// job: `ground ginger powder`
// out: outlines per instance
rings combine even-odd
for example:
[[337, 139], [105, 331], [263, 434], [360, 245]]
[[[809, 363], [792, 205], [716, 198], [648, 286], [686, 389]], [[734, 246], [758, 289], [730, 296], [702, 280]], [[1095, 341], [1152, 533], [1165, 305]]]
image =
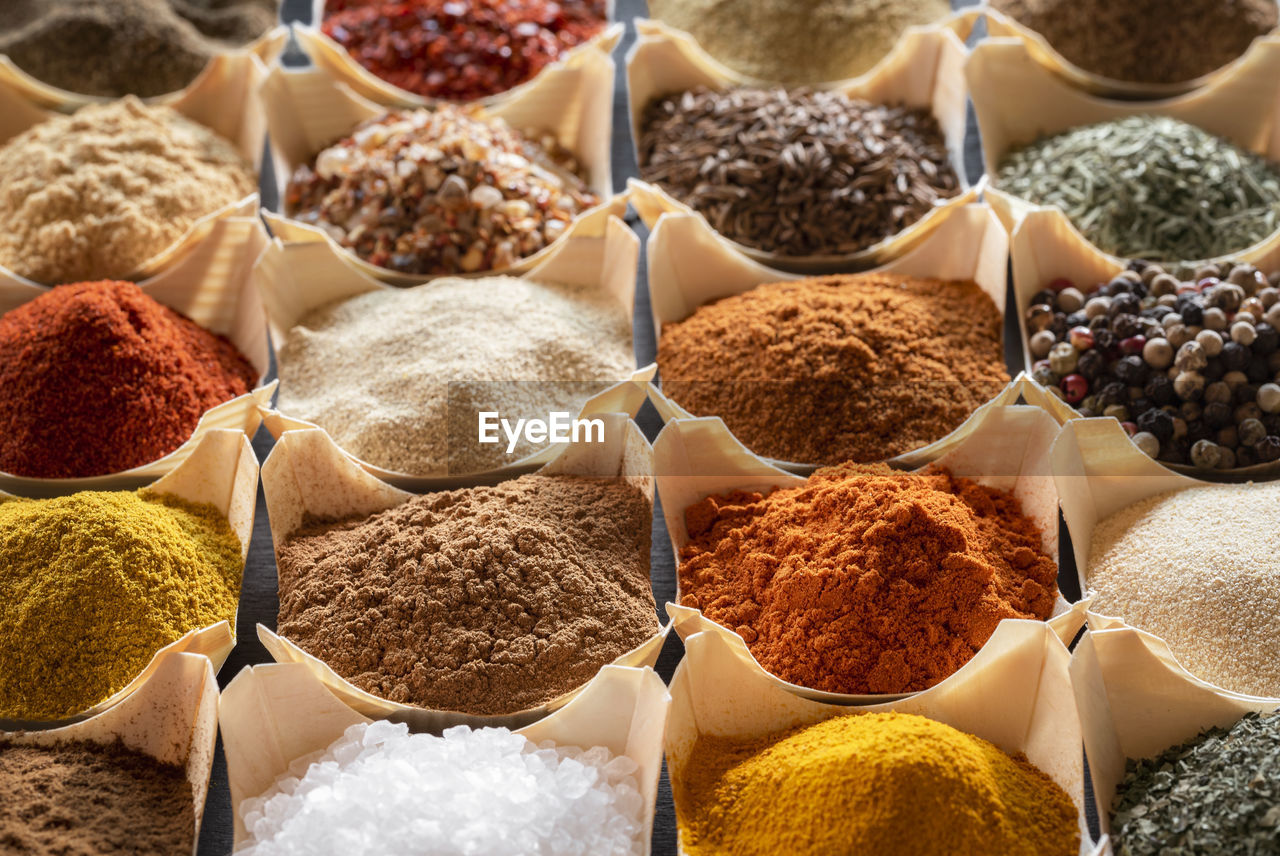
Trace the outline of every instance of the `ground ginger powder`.
[[817, 470], [804, 485], [763, 494], [743, 491], [711, 496], [685, 510], [690, 542], [681, 550], [678, 572], [682, 605], [701, 609], [706, 617], [741, 634], [764, 669], [794, 684], [836, 693], [902, 693], [923, 690], [950, 676], [978, 652], [1003, 618], [1048, 619], [1057, 594], [1055, 561], [1043, 551], [1041, 533], [1014, 495], [942, 471], [920, 474], [894, 472], [885, 466], [845, 465]]
[[842, 716], [759, 740], [745, 741], [701, 736], [672, 785], [683, 847], [688, 856], [745, 856], [859, 854], [882, 856], [1071, 856], [1079, 851], [1078, 811], [1070, 798], [1054, 781], [1020, 755], [1012, 757], [986, 741], [924, 717], [895, 713]]
[[110, 697], [140, 673], [158, 650], [190, 631], [235, 617], [243, 569], [240, 540], [216, 508], [148, 492], [84, 492], [48, 500], [11, 499], [0, 503], [0, 718], [54, 719], [80, 712]]

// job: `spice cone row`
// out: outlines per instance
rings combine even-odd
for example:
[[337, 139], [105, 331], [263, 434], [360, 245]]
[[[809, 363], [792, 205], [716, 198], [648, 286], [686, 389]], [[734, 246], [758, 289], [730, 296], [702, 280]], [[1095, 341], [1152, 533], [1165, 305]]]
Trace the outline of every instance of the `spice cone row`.
[[[138, 283], [143, 293], [187, 317], [206, 330], [227, 337], [258, 373], [257, 385], [250, 392], [224, 402], [204, 412], [189, 438], [166, 456], [127, 471], [92, 477], [64, 479], [33, 478], [0, 473], [0, 489], [27, 496], [53, 495], [77, 490], [110, 489], [132, 485], [170, 473], [192, 454], [204, 436], [215, 430], [229, 429], [252, 436], [261, 421], [259, 409], [270, 402], [277, 382], [265, 382], [270, 363], [265, 314], [251, 278], [252, 265], [268, 242], [254, 202], [245, 213], [208, 221], [207, 235], [165, 271]], [[0, 272], [0, 314], [48, 293], [48, 289]]]
[[[1091, 604], [1085, 616], [1091, 631], [1133, 627], [1134, 619], [1110, 614], [1105, 601], [1100, 601], [1091, 561], [1105, 558], [1094, 549], [1122, 550], [1124, 541], [1100, 539], [1099, 524], [1120, 521], [1126, 512], [1137, 515], [1130, 527], [1163, 521], [1174, 531], [1188, 533], [1208, 552], [1190, 559], [1176, 558], [1176, 570], [1160, 553], [1176, 539], [1151, 539], [1152, 547], [1143, 551], [1142, 569], [1150, 568], [1158, 584], [1191, 583], [1203, 573], [1212, 575], [1206, 584], [1211, 594], [1187, 603], [1178, 598], [1195, 596], [1174, 591], [1156, 591], [1151, 580], [1142, 584], [1145, 601], [1188, 611], [1196, 628], [1180, 643], [1210, 663], [1211, 653], [1202, 646], [1222, 644], [1219, 596], [1228, 597], [1243, 584], [1225, 559], [1212, 551], [1221, 546], [1230, 555], [1246, 555], [1252, 544], [1265, 544], [1270, 531], [1259, 531], [1259, 537], [1219, 544], [1221, 533], [1210, 528], [1215, 521], [1175, 517], [1172, 512], [1141, 505], [1146, 501], [1173, 492], [1210, 489], [1245, 492], [1223, 495], [1218, 502], [1233, 514], [1249, 515], [1250, 510], [1239, 506], [1244, 496], [1271, 486], [1250, 484], [1238, 486], [1215, 484], [1173, 473], [1138, 450], [1114, 419], [1074, 419], [1066, 423], [1052, 449], [1052, 467], [1080, 578], [1080, 589]], [[1257, 607], [1253, 602], [1241, 603], [1239, 597], [1226, 622], [1233, 628], [1228, 635], [1258, 653], [1271, 637], [1257, 638], [1247, 610]], [[1172, 642], [1139, 625], [1149, 643], [1160, 646], [1162, 658], [1181, 675], [1191, 676], [1194, 669], [1176, 659]], [[1208, 679], [1204, 674], [1195, 674], [1194, 683], [1219, 694], [1254, 700], [1271, 696], [1231, 691]], [[1260, 557], [1249, 574], [1263, 573], [1275, 560], [1273, 555]], [[1126, 596], [1122, 581], [1106, 580], [1116, 597]], [[1126, 526], [1118, 531], [1108, 527], [1106, 538], [1123, 539]], [[1159, 620], [1176, 624], [1177, 617], [1161, 615]], [[1233, 657], [1224, 650], [1220, 657]]]
[[72, 741], [108, 744], [120, 739], [127, 748], [150, 755], [160, 762], [184, 767], [191, 789], [195, 827], [192, 835], [197, 843], [214, 757], [218, 715], [218, 687], [209, 660], [202, 656], [169, 650], [156, 658], [148, 678], [133, 695], [114, 708], [77, 723], [47, 730], [0, 734], [0, 739], [20, 745], [47, 746]]
[[[986, 22], [989, 36], [995, 38], [1015, 38], [1024, 42], [1031, 57], [1043, 67], [1082, 91], [1099, 97], [1128, 100], [1173, 98], [1228, 79], [1246, 65], [1251, 52], [1260, 48], [1257, 41], [1243, 56], [1209, 73], [1187, 81], [1169, 84], [1145, 83], [1115, 79], [1086, 70], [1063, 57], [1044, 36], [994, 8], [984, 1], [979, 11]], [[1267, 36], [1258, 41], [1270, 41], [1275, 37]]]
[[[486, 112], [505, 121], [513, 130], [545, 132], [578, 158], [586, 172], [588, 186], [603, 202], [578, 214], [569, 227], [581, 234], [602, 235], [609, 215], [622, 216], [627, 200], [613, 196], [610, 162], [613, 60], [602, 54], [593, 58], [590, 74], [534, 81], [530, 89]], [[280, 199], [295, 168], [310, 161], [318, 152], [351, 132], [359, 123], [383, 115], [388, 110], [318, 70], [286, 70], [276, 63], [261, 86], [261, 97], [268, 114]], [[274, 235], [288, 242], [331, 240], [323, 230], [290, 219], [279, 213], [263, 212]], [[345, 259], [363, 272], [391, 285], [417, 285], [433, 277], [398, 272], [368, 263], [349, 250], [339, 249]], [[474, 275], [519, 274], [538, 266], [565, 236], [539, 252], [501, 270], [477, 271]]]
[[[1038, 208], [1022, 214], [1015, 226], [1010, 242], [1013, 285], [1016, 305], [1009, 310], [1017, 312], [1028, 373], [1032, 371], [1034, 359], [1030, 351], [1026, 313], [1035, 295], [1057, 278], [1069, 280], [1082, 289], [1106, 282], [1127, 268], [1125, 260], [1100, 252], [1085, 239], [1062, 212], [1053, 208]], [[1166, 464], [1173, 472], [1193, 477], [1232, 481], [1274, 478], [1280, 471], [1280, 465], [1263, 463], [1228, 470], [1208, 471], [1181, 464]], [[1276, 239], [1232, 258], [1253, 265], [1266, 274], [1280, 269], [1280, 234]], [[1047, 405], [1062, 421], [1081, 416], [1074, 407], [1028, 378], [1028, 385], [1039, 390]]]
[[[1272, 83], [1280, 72], [1280, 41], [1261, 40], [1232, 74], [1190, 94], [1155, 103], [1110, 101], [1082, 93], [1037, 63], [1024, 41], [1006, 38], [987, 39], [970, 54], [964, 70], [973, 99], [982, 139], [987, 176], [983, 189], [984, 197], [1011, 231], [1021, 216], [1036, 206], [1001, 190], [992, 177], [1009, 150], [1076, 127], [1129, 116], [1168, 117], [1186, 122], [1272, 160], [1280, 159], [1280, 139], [1272, 133], [1277, 103], [1271, 95]], [[1262, 256], [1280, 240], [1280, 231], [1251, 247], [1239, 249], [1235, 256]]]
[[[792, 488], [805, 484], [805, 479], [773, 466], [748, 451], [730, 435], [719, 419], [676, 419], [665, 426], [654, 445], [658, 492], [675, 556], [691, 542], [685, 511], [707, 497], [739, 491], [767, 493], [776, 488]], [[1042, 409], [1024, 406], [994, 406], [981, 417], [981, 425], [961, 443], [933, 463], [986, 486], [1009, 491], [1021, 502], [1022, 512], [1040, 531], [1044, 553], [1057, 560], [1057, 497], [1049, 473], [1048, 450], [1058, 430], [1057, 423]], [[913, 694], [853, 694], [826, 692], [788, 682], [770, 673], [752, 657], [751, 664], [761, 680], [799, 697], [839, 704], [872, 704]], [[682, 639], [703, 631], [741, 642], [740, 634], [705, 617], [700, 609], [681, 605], [683, 594], [677, 586], [676, 602], [667, 604], [667, 611]], [[1067, 603], [1059, 593], [1048, 625], [1062, 640], [1071, 641], [1084, 622], [1084, 605]], [[962, 682], [964, 666], [934, 688]], [[970, 666], [987, 654], [984, 646], [969, 662]]]
[[[692, 213], [663, 213], [652, 227], [647, 252], [655, 341], [660, 341], [664, 326], [685, 320], [701, 307], [727, 297], [744, 294], [761, 284], [800, 280], [801, 275], [774, 270], [735, 252], [719, 239], [704, 218]], [[998, 221], [984, 205], [963, 205], [905, 255], [873, 270], [880, 272], [949, 281], [971, 281], [977, 284], [1000, 312], [1004, 312], [1008, 239]], [[894, 466], [918, 467], [960, 443], [976, 424], [977, 410], [970, 419], [937, 441], [889, 459]], [[650, 397], [664, 422], [695, 416], [662, 392], [661, 386], [650, 384]], [[810, 462], [782, 461], [767, 457], [768, 462], [793, 472], [808, 472], [816, 467]], [[1002, 390], [989, 404], [1015, 404], [1019, 392], [1011, 386]]]
[[[381, 79], [353, 59], [348, 51], [323, 32], [319, 27], [323, 14], [323, 3], [319, 2], [312, 24], [294, 23], [292, 32], [302, 49], [315, 66], [363, 97], [390, 107], [413, 107], [430, 106], [434, 101]], [[550, 64], [533, 78], [506, 91], [469, 102], [492, 109], [510, 100], [519, 98], [535, 87], [560, 85], [557, 78], [569, 79], [576, 75], [590, 75], [600, 56], [609, 56], [621, 40], [624, 28], [622, 24], [615, 23], [607, 26], [590, 39], [570, 49], [563, 59]]]
[[[703, 631], [685, 638], [686, 653], [670, 684], [673, 705], [666, 735], [666, 759], [673, 782], [682, 781], [695, 742], [701, 735], [746, 740], [852, 713], [898, 712], [923, 716], [992, 742], [1005, 752], [1021, 752], [1069, 795], [1078, 810], [1082, 854], [1100, 854], [1101, 849], [1090, 844], [1084, 809], [1084, 775], [1079, 736], [1080, 729], [1068, 674], [1069, 652], [1051, 629], [1037, 622], [1013, 621], [1002, 623], [982, 656], [964, 669], [965, 681], [949, 681], [911, 697], [855, 709], [836, 704], [825, 704], [787, 692], [757, 669], [741, 638]], [[682, 821], [680, 853], [687, 853]], [[681, 815], [683, 798], [677, 788], [677, 812]]]
[[[963, 163], [966, 90], [958, 82], [967, 55], [961, 39], [950, 27], [910, 28], [896, 47], [872, 73], [837, 87], [846, 95], [876, 104], [900, 104], [928, 109], [937, 120], [946, 139], [950, 160], [961, 182], [962, 192], [938, 203], [927, 215], [897, 234], [854, 254], [802, 257], [760, 251], [718, 236], [727, 249], [770, 267], [802, 273], [813, 273], [866, 268], [881, 264], [904, 253], [965, 204], [977, 199], [977, 190], [967, 186]], [[633, 139], [639, 139], [640, 120], [647, 104], [656, 97], [702, 86], [721, 91], [747, 82], [707, 57], [688, 35], [651, 21], [638, 22], [639, 39], [627, 59], [628, 96]], [[650, 229], [663, 213], [693, 213], [691, 209], [654, 184], [632, 179], [628, 182], [630, 201]]]
[[[149, 103], [169, 105], [183, 113], [181, 105], [188, 100], [196, 101], [203, 98], [206, 92], [217, 89], [229, 78], [238, 73], [240, 68], [256, 60], [260, 63], [270, 63], [281, 54], [288, 39], [288, 29], [282, 25], [269, 30], [242, 48], [215, 56], [200, 74], [187, 86], [179, 91], [146, 99]], [[56, 87], [40, 81], [17, 66], [6, 56], [0, 55], [0, 85], [20, 94], [36, 107], [63, 112], [70, 112], [86, 104], [112, 100], [104, 97], [85, 95]]]
[[[310, 520], [333, 520], [370, 515], [400, 506], [414, 496], [376, 479], [353, 462], [320, 430], [285, 431], [263, 467], [263, 481], [277, 558], [284, 542]], [[371, 717], [392, 717], [420, 729], [435, 730], [455, 725], [523, 727], [566, 705], [592, 682], [539, 706], [505, 715], [475, 715], [452, 711], [441, 711], [388, 701], [353, 685], [320, 659], [259, 624], [257, 636], [278, 663], [302, 663], [351, 709]], [[624, 414], [605, 414], [604, 443], [570, 443], [536, 472], [545, 475], [582, 475], [620, 478], [652, 497], [652, 451], [635, 424]], [[668, 624], [640, 645], [613, 661], [616, 666], [653, 666], [670, 628]]]
[[[218, 429], [207, 433], [190, 456], [171, 472], [147, 486], [150, 491], [198, 504], [211, 504], [225, 517], [240, 543], [242, 558], [247, 556], [255, 512], [258, 474], [257, 461], [247, 437], [240, 431]], [[162, 665], [166, 656], [181, 653], [201, 654], [212, 663], [215, 671], [220, 668], [235, 644], [235, 631], [231, 622], [223, 621], [190, 632], [156, 652], [147, 666], [119, 691], [91, 708], [60, 721], [77, 722], [109, 711], [132, 697]], [[17, 722], [0, 720], [0, 729], [49, 728], [50, 722]]]
[[[1250, 712], [1269, 713], [1280, 707], [1280, 700], [1254, 699], [1220, 690], [1188, 674], [1161, 640], [1134, 628], [1119, 626], [1108, 629], [1092, 629], [1083, 637], [1073, 653], [1070, 668], [1101, 830], [1105, 838], [1112, 833], [1112, 803], [1125, 775], [1126, 759], [1154, 758], [1167, 749], [1189, 740], [1207, 728], [1228, 728]], [[1107, 854], [1112, 852], [1112, 842], [1108, 842]]]
[[[288, 344], [290, 331], [310, 313], [326, 304], [381, 290], [395, 290], [346, 263], [343, 251], [330, 243], [287, 244], [276, 239], [258, 260], [253, 277], [265, 307], [269, 328], [277, 352]], [[528, 280], [599, 289], [625, 311], [626, 317], [632, 316], [639, 242], [634, 233], [619, 219], [610, 215], [600, 236], [576, 226], [537, 266], [521, 275]], [[407, 490], [420, 491], [448, 489], [519, 475], [551, 460], [558, 452], [552, 445], [498, 468], [480, 472], [426, 476], [388, 469], [346, 453], [370, 474]], [[586, 418], [606, 413], [637, 414], [646, 397], [645, 384], [653, 378], [656, 370], [652, 365], [635, 369], [630, 378], [622, 379], [585, 400], [576, 416]], [[287, 430], [320, 427], [278, 405], [278, 410], [263, 409], [264, 423], [277, 439]]]

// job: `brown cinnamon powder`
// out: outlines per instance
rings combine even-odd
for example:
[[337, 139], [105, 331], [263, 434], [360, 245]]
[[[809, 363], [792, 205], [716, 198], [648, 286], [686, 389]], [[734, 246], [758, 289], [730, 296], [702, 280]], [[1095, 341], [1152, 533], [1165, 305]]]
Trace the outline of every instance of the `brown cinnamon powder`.
[[697, 416], [720, 416], [732, 432], [755, 453], [780, 460], [814, 464], [881, 461], [913, 450], [945, 437], [1010, 381], [1002, 357], [1001, 316], [993, 301], [975, 284], [876, 273], [822, 277], [763, 285], [701, 307], [685, 320], [664, 326], [657, 349], [663, 392]]
[[498, 485], [424, 495], [368, 518], [310, 525], [290, 537], [279, 549], [279, 633], [324, 661], [359, 688], [395, 702], [482, 715], [511, 713], [543, 704], [586, 683], [602, 667], [649, 638], [659, 627], [649, 580], [651, 501], [625, 480], [531, 474]]
[[193, 852], [195, 824], [192, 788], [183, 769], [122, 745], [70, 742], [44, 747], [0, 742], [0, 852], [32, 856], [90, 856], [125, 854], [168, 856]]

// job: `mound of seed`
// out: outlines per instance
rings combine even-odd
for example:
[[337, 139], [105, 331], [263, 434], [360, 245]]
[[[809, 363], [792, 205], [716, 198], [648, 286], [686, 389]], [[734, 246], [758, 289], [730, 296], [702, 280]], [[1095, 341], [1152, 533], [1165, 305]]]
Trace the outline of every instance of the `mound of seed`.
[[1264, 697], [1280, 697], [1280, 530], [1274, 524], [1280, 504], [1280, 483], [1199, 486], [1146, 498], [1101, 521], [1094, 531], [1087, 569], [1088, 588], [1094, 592], [1093, 609], [1100, 614], [1121, 617], [1130, 625], [1163, 638], [1182, 665], [1194, 675], [1230, 691]]
[[946, 140], [929, 111], [901, 106], [874, 105], [831, 91], [738, 88], [720, 92], [700, 88], [658, 99], [646, 107], [641, 123], [638, 155], [641, 175], [705, 216], [719, 234], [753, 249], [789, 256], [855, 253], [903, 230], [925, 216], [937, 203], [960, 192], [961, 184], [949, 161]]
[[1212, 259], [1243, 250], [1275, 232], [1280, 225], [1280, 166], [1185, 122], [1165, 117], [1137, 115], [1072, 129], [1010, 152], [999, 165], [996, 186], [1034, 204], [1059, 207], [1088, 240], [1104, 252], [1126, 258], [1138, 258], [1156, 262]]
[[535, 142], [502, 122], [447, 104], [432, 109], [393, 113], [362, 123], [351, 135], [320, 151], [312, 163], [297, 168], [286, 190], [286, 210], [292, 218], [322, 228], [340, 244], [372, 264], [410, 274], [431, 275], [500, 270], [541, 250], [563, 234], [575, 216], [598, 201], [578, 176], [581, 166], [550, 136]]
[[1140, 449], [1165, 463], [1190, 465], [1207, 470], [1225, 470], [1280, 461], [1280, 290], [1251, 265], [1205, 265], [1184, 281], [1157, 265], [1136, 262], [1113, 279], [1085, 292], [1065, 278], [1055, 279], [1033, 297], [1025, 315], [1034, 377], [1088, 416], [1109, 416], [1120, 420]]

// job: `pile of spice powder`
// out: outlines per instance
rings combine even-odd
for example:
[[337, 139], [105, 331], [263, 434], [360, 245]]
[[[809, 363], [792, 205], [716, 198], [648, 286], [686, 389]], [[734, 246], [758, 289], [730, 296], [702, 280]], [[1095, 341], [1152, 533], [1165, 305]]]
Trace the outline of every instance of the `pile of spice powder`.
[[856, 253], [904, 230], [961, 190], [961, 182], [950, 163], [945, 139], [929, 111], [909, 107], [872, 105], [832, 91], [739, 88], [722, 91], [699, 88], [657, 99], [646, 106], [640, 122], [638, 152], [640, 175], [703, 215], [722, 236], [756, 250], [792, 257]]
[[1147, 84], [1173, 84], [1193, 81], [1239, 58], [1256, 39], [1276, 28], [1278, 12], [1275, 0], [1150, 0], [992, 0], [991, 6], [1044, 37], [1061, 56], [1085, 71], [1116, 80]]
[[333, 239], [369, 263], [405, 273], [425, 275], [501, 270], [539, 251], [564, 234], [573, 218], [598, 201], [578, 176], [582, 168], [549, 136], [536, 143], [511, 129], [503, 121], [442, 104], [434, 109], [390, 114], [361, 124], [350, 136], [319, 152], [313, 163], [297, 168], [286, 189], [286, 209], [292, 218], [324, 229]]
[[[421, 476], [484, 471], [512, 463], [536, 450], [524, 437], [510, 454], [506, 443], [478, 444], [476, 424], [480, 411], [498, 412], [505, 418], [545, 418], [554, 411], [577, 413], [589, 397], [631, 376], [634, 366], [631, 322], [622, 306], [607, 291], [593, 286], [569, 286], [504, 277], [440, 279], [410, 289], [381, 289], [323, 306], [307, 314], [291, 331], [278, 354], [280, 411], [323, 427], [343, 449], [364, 461], [392, 471]], [[369, 365], [394, 365], [396, 371], [370, 377]]]
[[1080, 836], [1077, 808], [1064, 790], [1021, 755], [1011, 756], [987, 741], [921, 716], [897, 713], [876, 713], [838, 717], [764, 738], [743, 740], [700, 735], [672, 784], [683, 849], [690, 856], [824, 856], [855, 853], [924, 856], [1073, 856], [1079, 852]]
[[1236, 693], [1266, 697], [1280, 697], [1280, 529], [1273, 525], [1280, 502], [1280, 483], [1195, 487], [1146, 498], [1099, 522], [1093, 533], [1087, 575], [1095, 613], [1117, 617], [1164, 640], [1183, 667], [1197, 677]]
[[1165, 463], [1192, 466], [1202, 470], [1227, 470], [1280, 461], [1280, 289], [1252, 265], [1241, 263], [1203, 264], [1182, 280], [1158, 265], [1132, 261], [1126, 270], [1086, 292], [1065, 278], [1055, 278], [1033, 296], [1025, 315], [1035, 381], [1056, 391], [1085, 417], [1105, 416], [1119, 419], [1141, 451]]
[[9, 742], [0, 736], [0, 836], [0, 851], [28, 856], [113, 856], [117, 854], [191, 854], [195, 844], [194, 794], [184, 769], [127, 746], [122, 743], [64, 742], [46, 746]]
[[1275, 852], [1280, 833], [1280, 717], [1274, 713], [1263, 716], [1250, 712], [1229, 728], [1210, 728], [1186, 743], [1171, 747], [1153, 759], [1127, 760], [1125, 777], [1117, 789], [1113, 803], [1112, 834], [1119, 856], [1157, 856], [1174, 853], [1187, 856], [1251, 856]]
[[862, 75], [885, 57], [908, 27], [926, 25], [943, 18], [952, 11], [948, 0], [760, 0], [649, 0], [649, 15], [675, 28], [691, 33], [706, 52], [734, 71], [763, 81], [799, 85], [838, 81]]
[[193, 630], [235, 618], [243, 568], [242, 545], [227, 521], [214, 506], [193, 504], [168, 495], [122, 492], [84, 492], [48, 500], [9, 499], [0, 503], [0, 718], [52, 720], [87, 710], [122, 689], [142, 671], [158, 650]]
[[1013, 495], [941, 471], [923, 474], [897, 473], [882, 465], [863, 467], [850, 464], [817, 470], [803, 485], [762, 494], [743, 490], [708, 497], [684, 510], [690, 541], [680, 550], [678, 574], [682, 605], [700, 609], [706, 617], [740, 634], [764, 669], [793, 684], [836, 693], [904, 693], [927, 689], [953, 674], [979, 651], [1003, 618], [1048, 619], [1057, 595], [1055, 562], [1041, 548], [1041, 533]]
[[277, 23], [279, 0], [6, 0], [4, 21], [0, 25], [0, 53], [6, 54], [19, 68], [44, 83], [86, 95], [112, 97], [128, 95], [157, 96], [181, 90], [193, 81], [214, 57], [251, 42]]
[[430, 854], [434, 856], [510, 856], [514, 854], [553, 854], [557, 856], [639, 856], [643, 851], [643, 800], [635, 777], [637, 762], [600, 746], [585, 749], [544, 741], [537, 744], [504, 728], [448, 727], [440, 736], [409, 733], [406, 725], [377, 721], [353, 725], [320, 755], [300, 759], [266, 794], [245, 800], [238, 809], [249, 836], [242, 856], [306, 856], [333, 852], [333, 841], [343, 841], [342, 856], [383, 856], [387, 854]]
[[776, 459], [808, 464], [881, 461], [916, 449], [945, 437], [1009, 382], [1002, 351], [1002, 318], [992, 300], [973, 282], [947, 282], [878, 273], [814, 278], [765, 285], [700, 307], [687, 320], [663, 325], [657, 348], [663, 392], [696, 416], [720, 416], [732, 432], [755, 453]]
[[133, 283], [104, 281], [60, 286], [0, 316], [0, 472], [35, 478], [78, 478], [121, 472], [158, 460], [178, 448], [190, 437], [206, 410], [252, 390], [258, 373], [231, 343], [154, 300]]
[[501, 93], [533, 78], [546, 66], [563, 58], [569, 49], [588, 40], [603, 28], [608, 14], [604, 0], [559, 3], [540, 0], [409, 0], [365, 4], [337, 11], [328, 8], [321, 29], [372, 74], [400, 88], [424, 97], [465, 102]]
[[49, 118], [0, 146], [0, 264], [17, 274], [47, 284], [127, 277], [177, 241], [197, 220], [256, 191], [258, 183], [251, 167], [229, 141], [166, 107], [148, 106], [131, 97], [107, 104], [85, 106], [72, 115]]
[[1036, 205], [1059, 207], [1085, 237], [1104, 253], [1154, 262], [1180, 262], [1211, 259], [1242, 251], [1280, 229], [1280, 166], [1188, 123], [1166, 117], [1137, 115], [1068, 130], [1009, 152], [1000, 162], [994, 184], [1001, 189]]
[[321, 660], [359, 688], [394, 702], [481, 715], [512, 713], [542, 705], [588, 682], [598, 670], [651, 637], [659, 628], [648, 575], [652, 503], [640, 490], [623, 479], [529, 475], [494, 486], [423, 495], [371, 517], [308, 525], [291, 535], [278, 550], [280, 602], [278, 632]]

